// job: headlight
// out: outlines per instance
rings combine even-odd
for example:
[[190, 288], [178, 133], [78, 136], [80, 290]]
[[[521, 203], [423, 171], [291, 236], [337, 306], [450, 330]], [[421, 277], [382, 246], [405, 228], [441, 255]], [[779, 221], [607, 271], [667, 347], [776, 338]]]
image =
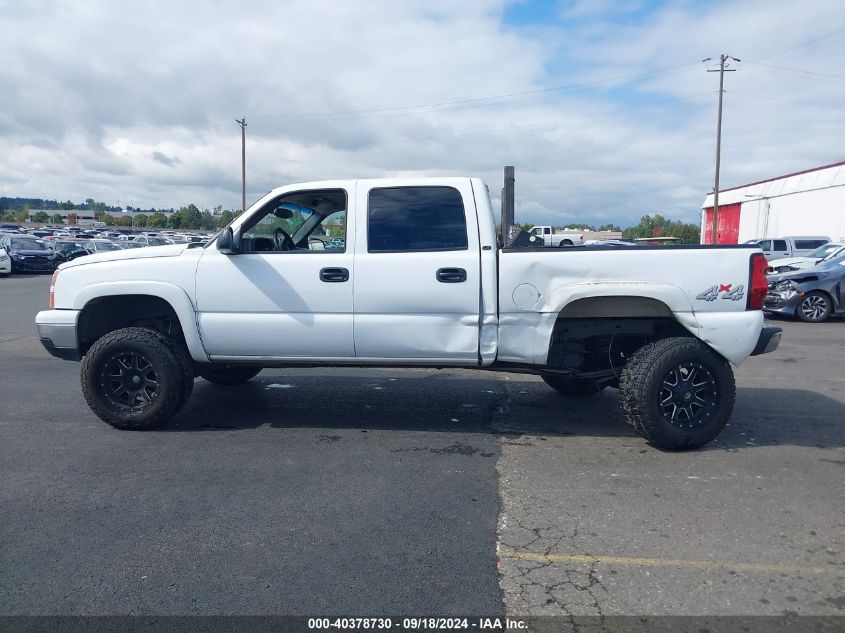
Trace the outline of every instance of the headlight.
[[22, 260], [23, 258], [22, 256], [16, 253], [12, 253], [11, 256], [12, 259], [17, 260]]
[[797, 284], [791, 280], [786, 280], [779, 282], [775, 285], [775, 289], [779, 291], [785, 291], [794, 290], [797, 288]]

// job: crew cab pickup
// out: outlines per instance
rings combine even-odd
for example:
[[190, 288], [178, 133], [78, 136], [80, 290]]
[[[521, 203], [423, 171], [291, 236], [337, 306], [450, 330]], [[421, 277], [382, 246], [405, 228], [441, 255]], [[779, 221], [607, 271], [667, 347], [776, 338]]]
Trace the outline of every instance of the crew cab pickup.
[[654, 445], [672, 450], [702, 446], [720, 432], [731, 414], [735, 393], [732, 365], [777, 347], [781, 329], [763, 326], [762, 307], [767, 291], [765, 258], [757, 246], [500, 248], [487, 187], [475, 178], [404, 178], [400, 179], [323, 181], [285, 186], [269, 192], [206, 244], [172, 245], [90, 255], [59, 266], [50, 289], [50, 309], [36, 315], [37, 331], [47, 351], [60, 358], [81, 361], [82, 390], [90, 407], [103, 421], [122, 429], [147, 429], [168, 421], [189, 399], [196, 375], [223, 386], [247, 381], [264, 368], [325, 365], [404, 367], [458, 367], [538, 374], [550, 387], [568, 396], [593, 394], [607, 387], [617, 388], [626, 422]]

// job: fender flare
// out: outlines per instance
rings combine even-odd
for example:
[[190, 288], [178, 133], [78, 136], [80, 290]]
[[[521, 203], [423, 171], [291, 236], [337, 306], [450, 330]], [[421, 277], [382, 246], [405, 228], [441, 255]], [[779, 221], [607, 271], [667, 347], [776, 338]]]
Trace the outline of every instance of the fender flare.
[[146, 295], [159, 298], [167, 302], [173, 309], [176, 314], [185, 337], [185, 341], [191, 357], [198, 362], [208, 362], [209, 359], [202, 342], [197, 323], [195, 307], [184, 289], [176, 285], [164, 282], [152, 281], [121, 281], [119, 282], [105, 282], [92, 284], [80, 289], [73, 299], [73, 309], [84, 310], [87, 304], [92, 300], [108, 296], [131, 295]]

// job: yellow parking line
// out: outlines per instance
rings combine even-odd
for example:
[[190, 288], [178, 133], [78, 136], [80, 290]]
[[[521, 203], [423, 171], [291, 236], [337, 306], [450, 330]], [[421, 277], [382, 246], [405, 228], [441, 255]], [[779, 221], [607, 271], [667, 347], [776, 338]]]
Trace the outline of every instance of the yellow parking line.
[[678, 559], [666, 559], [635, 557], [574, 555], [546, 554], [528, 551], [515, 550], [505, 547], [500, 547], [498, 552], [500, 557], [513, 559], [543, 562], [550, 562], [649, 567], [671, 567], [744, 572], [830, 574], [845, 575], [845, 568], [836, 566], [831, 567], [729, 562]]

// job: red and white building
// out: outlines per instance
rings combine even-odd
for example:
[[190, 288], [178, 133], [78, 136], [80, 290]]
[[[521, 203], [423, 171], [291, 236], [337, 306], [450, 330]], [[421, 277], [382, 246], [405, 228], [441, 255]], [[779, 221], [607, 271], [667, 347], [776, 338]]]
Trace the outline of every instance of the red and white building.
[[[845, 241], [845, 161], [764, 180], [720, 191], [717, 239], [720, 244], [737, 244], [756, 238], [794, 236], [828, 236], [834, 241]], [[714, 195], [710, 193], [702, 204], [701, 226], [701, 243], [712, 243]]]

